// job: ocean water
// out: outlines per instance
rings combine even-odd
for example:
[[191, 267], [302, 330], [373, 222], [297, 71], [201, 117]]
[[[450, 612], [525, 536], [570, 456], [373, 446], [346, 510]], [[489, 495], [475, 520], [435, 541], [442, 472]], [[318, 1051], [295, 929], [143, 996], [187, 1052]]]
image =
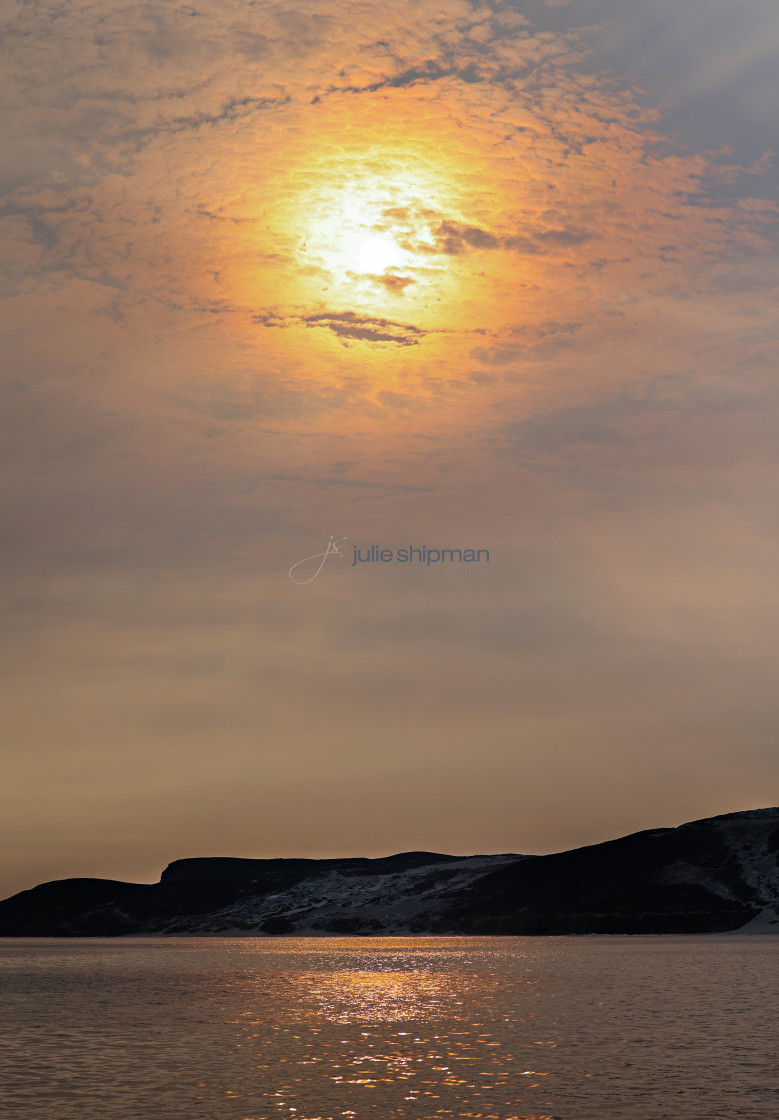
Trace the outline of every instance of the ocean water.
[[779, 992], [777, 988], [778, 937], [412, 938], [210, 938], [0, 941], [2, 1016], [0, 1023], [0, 1115], [6, 1120], [391, 1120], [447, 1118], [490, 1120], [778, 1120], [779, 1116]]

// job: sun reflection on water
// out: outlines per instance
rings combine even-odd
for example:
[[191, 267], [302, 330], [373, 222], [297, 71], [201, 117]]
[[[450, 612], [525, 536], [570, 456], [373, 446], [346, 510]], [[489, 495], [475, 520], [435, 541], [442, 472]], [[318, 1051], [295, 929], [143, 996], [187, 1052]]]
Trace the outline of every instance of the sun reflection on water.
[[418, 1017], [435, 1018], [450, 1010], [455, 996], [442, 977], [419, 970], [367, 970], [347, 971], [335, 975], [324, 972], [301, 977], [301, 986], [306, 998], [315, 1003], [321, 1016], [333, 1022], [346, 1023], [373, 1022], [399, 1022], [413, 1020]]
[[[692, 1119], [734, 1116], [747, 1100], [753, 1117], [775, 1117], [776, 1071], [769, 1043], [775, 1005], [769, 946], [752, 941], [748, 947], [701, 939], [635, 939], [405, 938], [172, 939], [13, 947], [20, 960], [5, 976], [13, 1031], [0, 1032], [5, 1056], [3, 1114], [9, 1120], [62, 1120], [66, 1113], [82, 1120], [127, 1120], [127, 1116], [188, 1120], [344, 1120], [566, 1120], [608, 1116], [610, 1120]], [[732, 1061], [732, 1015], [740, 1016], [745, 1062]]]

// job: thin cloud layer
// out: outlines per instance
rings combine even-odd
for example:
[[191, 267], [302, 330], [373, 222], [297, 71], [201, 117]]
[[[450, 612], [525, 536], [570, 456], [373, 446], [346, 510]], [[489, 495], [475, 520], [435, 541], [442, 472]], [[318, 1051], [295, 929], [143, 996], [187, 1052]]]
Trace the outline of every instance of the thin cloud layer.
[[[376, 853], [411, 847], [537, 851], [765, 800], [776, 715], [763, 668], [775, 655], [776, 318], [775, 173], [765, 109], [775, 17], [750, 0], [736, 28], [725, 4], [655, 5], [623, 0], [572, 0], [568, 3], [238, 3], [170, 8], [80, 2], [17, 4], [3, 26], [4, 162], [0, 185], [6, 373], [2, 385], [5, 610], [4, 721], [20, 811], [9, 820], [22, 856], [7, 870], [9, 889], [61, 874], [153, 875], [166, 860], [211, 849], [243, 855]], [[343, 534], [352, 546], [486, 548], [492, 557], [484, 581], [352, 563], [351, 550], [305, 589], [286, 578], [289, 567]]]

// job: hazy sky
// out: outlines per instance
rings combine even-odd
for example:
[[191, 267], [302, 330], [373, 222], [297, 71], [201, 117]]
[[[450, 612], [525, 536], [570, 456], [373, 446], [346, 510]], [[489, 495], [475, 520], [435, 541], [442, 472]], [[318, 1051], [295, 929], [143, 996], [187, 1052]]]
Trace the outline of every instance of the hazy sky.
[[[418, 848], [449, 852], [546, 851], [779, 800], [779, 499], [776, 227], [779, 11], [772, 0], [511, 0], [396, 0], [158, 4], [11, 2], [3, 31], [2, 290], [2, 692], [4, 894], [68, 874], [154, 880], [167, 861], [184, 856], [377, 855]], [[353, 546], [489, 549], [489, 565], [352, 564]], [[289, 566], [324, 549], [329, 536], [349, 539], [310, 584], [292, 583]]]

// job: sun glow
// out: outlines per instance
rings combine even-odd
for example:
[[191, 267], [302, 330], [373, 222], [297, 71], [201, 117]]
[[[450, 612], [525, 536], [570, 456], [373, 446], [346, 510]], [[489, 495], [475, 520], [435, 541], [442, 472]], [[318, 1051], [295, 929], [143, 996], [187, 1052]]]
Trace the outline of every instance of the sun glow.
[[385, 236], [370, 235], [359, 244], [357, 255], [356, 266], [359, 271], [366, 274], [380, 274], [391, 268], [401, 268], [406, 263], [407, 253], [402, 250], [392, 238]]
[[306, 188], [290, 198], [292, 210], [288, 226], [301, 231], [296, 256], [299, 298], [316, 299], [336, 311], [346, 310], [406, 321], [413, 311], [415, 323], [423, 307], [427, 320], [453, 301], [456, 278], [452, 260], [436, 246], [436, 232], [448, 217], [459, 212], [453, 176], [443, 164], [439, 169], [414, 159], [412, 154], [384, 149], [363, 152], [360, 158], [341, 159], [337, 165], [322, 160]]
[[[308, 348], [318, 339], [330, 345], [361, 350], [363, 360], [377, 361], [404, 352], [407, 364], [414, 349], [445, 348], [472, 321], [482, 327], [493, 306], [492, 280], [499, 257], [489, 232], [494, 226], [495, 192], [485, 190], [489, 168], [477, 168], [478, 159], [463, 160], [460, 134], [446, 141], [450, 122], [443, 122], [436, 145], [430, 145], [429, 124], [416, 135], [404, 113], [396, 128], [390, 117], [387, 142], [364, 144], [360, 138], [375, 128], [372, 122], [353, 121], [349, 130], [343, 121], [358, 110], [350, 103], [321, 110], [333, 113], [339, 144], [323, 143], [295, 149], [289, 168], [279, 174], [270, 228], [282, 233], [283, 255], [267, 264], [273, 273], [273, 302], [267, 322], [300, 326]], [[259, 270], [256, 276], [258, 302], [267, 300], [267, 286]], [[472, 235], [480, 235], [487, 244], [475, 243]]]

